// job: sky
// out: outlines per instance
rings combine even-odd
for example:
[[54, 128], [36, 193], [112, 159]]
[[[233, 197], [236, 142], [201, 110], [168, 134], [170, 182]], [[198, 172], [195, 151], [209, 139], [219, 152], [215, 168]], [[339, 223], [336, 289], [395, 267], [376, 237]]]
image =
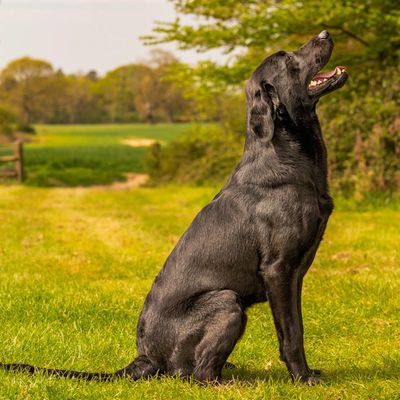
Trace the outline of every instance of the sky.
[[[46, 60], [52, 63], [55, 68], [62, 68], [66, 73], [85, 72], [93, 69], [102, 74], [119, 66], [136, 61], [144, 61], [148, 58], [151, 47], [143, 45], [138, 36], [150, 34], [155, 21], [173, 21], [176, 16], [173, 6], [168, 0], [0, 0], [0, 68], [6, 66], [8, 62], [23, 56], [29, 56]], [[217, 60], [222, 57], [218, 51], [199, 54], [194, 51], [176, 51], [176, 44], [163, 44], [156, 47], [172, 51], [184, 62], [194, 63], [198, 60], [208, 58]]]

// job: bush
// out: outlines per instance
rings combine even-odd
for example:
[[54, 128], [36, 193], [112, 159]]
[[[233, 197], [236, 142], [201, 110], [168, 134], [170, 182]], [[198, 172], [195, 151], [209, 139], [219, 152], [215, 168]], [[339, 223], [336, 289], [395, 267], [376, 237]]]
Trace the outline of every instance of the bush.
[[176, 140], [171, 142], [165, 146], [155, 145], [151, 148], [147, 155], [145, 163], [146, 169], [150, 176], [150, 184], [155, 185], [168, 182], [173, 182], [181, 184], [191, 183], [196, 185], [205, 184], [219, 184], [227, 178], [236, 164], [239, 160], [243, 150], [243, 140], [238, 139], [237, 135], [224, 131], [221, 127], [214, 125], [196, 125]]
[[357, 76], [351, 77], [339, 94], [330, 96], [322, 101], [319, 110], [323, 134], [327, 142], [329, 161], [329, 167], [333, 189], [348, 197], [353, 196], [360, 199], [369, 194], [381, 195], [383, 193], [398, 192], [400, 188], [400, 172], [399, 168], [400, 144], [400, 113], [399, 109], [400, 97], [400, 68], [396, 66], [378, 70], [376, 68], [366, 69]]
[[0, 105], [0, 134], [6, 135], [10, 138], [12, 138], [15, 130], [14, 126], [15, 124], [18, 120], [18, 116], [16, 112], [7, 106], [4, 105]]
[[35, 128], [31, 125], [27, 123], [22, 123], [22, 122], [18, 124], [16, 130], [20, 132], [31, 134], [35, 134], [36, 133]]

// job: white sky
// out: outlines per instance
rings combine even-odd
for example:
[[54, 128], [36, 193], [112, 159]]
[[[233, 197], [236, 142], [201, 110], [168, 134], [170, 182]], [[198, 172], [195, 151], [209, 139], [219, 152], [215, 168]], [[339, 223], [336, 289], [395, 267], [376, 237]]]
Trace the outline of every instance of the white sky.
[[[44, 59], [52, 63], [55, 68], [61, 68], [66, 72], [85, 72], [94, 69], [101, 73], [131, 62], [145, 60], [148, 56], [151, 47], [144, 46], [138, 36], [150, 34], [155, 21], [173, 21], [176, 15], [172, 5], [168, 0], [0, 0], [0, 68], [4, 67], [11, 60], [24, 56]], [[216, 51], [200, 54], [193, 51], [176, 52], [176, 54], [183, 62], [193, 63], [200, 59], [211, 58], [215, 60], [221, 58], [220, 53]], [[167, 44], [157, 47], [175, 51], [175, 44]]]

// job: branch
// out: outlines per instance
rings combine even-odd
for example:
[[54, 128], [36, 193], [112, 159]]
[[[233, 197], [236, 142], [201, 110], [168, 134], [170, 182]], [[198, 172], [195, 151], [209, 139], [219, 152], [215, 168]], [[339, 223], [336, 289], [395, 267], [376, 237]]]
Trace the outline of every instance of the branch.
[[323, 24], [322, 23], [322, 27], [329, 29], [335, 29], [339, 30], [343, 33], [347, 35], [357, 41], [364, 45], [364, 46], [369, 47], [369, 43], [368, 43], [356, 35], [340, 26], [334, 26]]

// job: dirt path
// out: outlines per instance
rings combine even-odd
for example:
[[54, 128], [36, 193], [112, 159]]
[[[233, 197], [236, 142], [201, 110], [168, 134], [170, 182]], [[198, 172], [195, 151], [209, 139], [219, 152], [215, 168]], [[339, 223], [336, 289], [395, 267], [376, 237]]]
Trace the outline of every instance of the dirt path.
[[143, 138], [132, 138], [130, 139], [125, 139], [121, 141], [121, 143], [132, 147], [149, 147], [155, 143], [157, 142], [157, 141], [153, 139]]
[[[91, 186], [94, 188], [108, 190], [117, 191], [121, 190], [121, 191], [142, 186], [144, 184], [148, 181], [149, 177], [147, 174], [135, 173], [125, 173], [126, 181], [122, 182], [115, 182], [108, 185], [101, 185]], [[121, 141], [122, 144], [133, 147], [149, 147], [158, 141], [153, 139], [143, 138], [129, 138]]]
[[[116, 191], [122, 191], [131, 189], [139, 187], [143, 185], [148, 181], [149, 177], [147, 174], [129, 172], [123, 174], [126, 180], [122, 182], [114, 182], [110, 184], [106, 185], [98, 185], [90, 186], [90, 188], [105, 190]], [[149, 147], [157, 141], [153, 139], [143, 138], [129, 138], [121, 141], [122, 144], [133, 147]]]
[[114, 182], [108, 185], [100, 185], [90, 186], [90, 188], [106, 190], [115, 191], [121, 191], [139, 187], [146, 183], [149, 177], [147, 174], [137, 173], [125, 173], [124, 175], [127, 181], [119, 182]]

